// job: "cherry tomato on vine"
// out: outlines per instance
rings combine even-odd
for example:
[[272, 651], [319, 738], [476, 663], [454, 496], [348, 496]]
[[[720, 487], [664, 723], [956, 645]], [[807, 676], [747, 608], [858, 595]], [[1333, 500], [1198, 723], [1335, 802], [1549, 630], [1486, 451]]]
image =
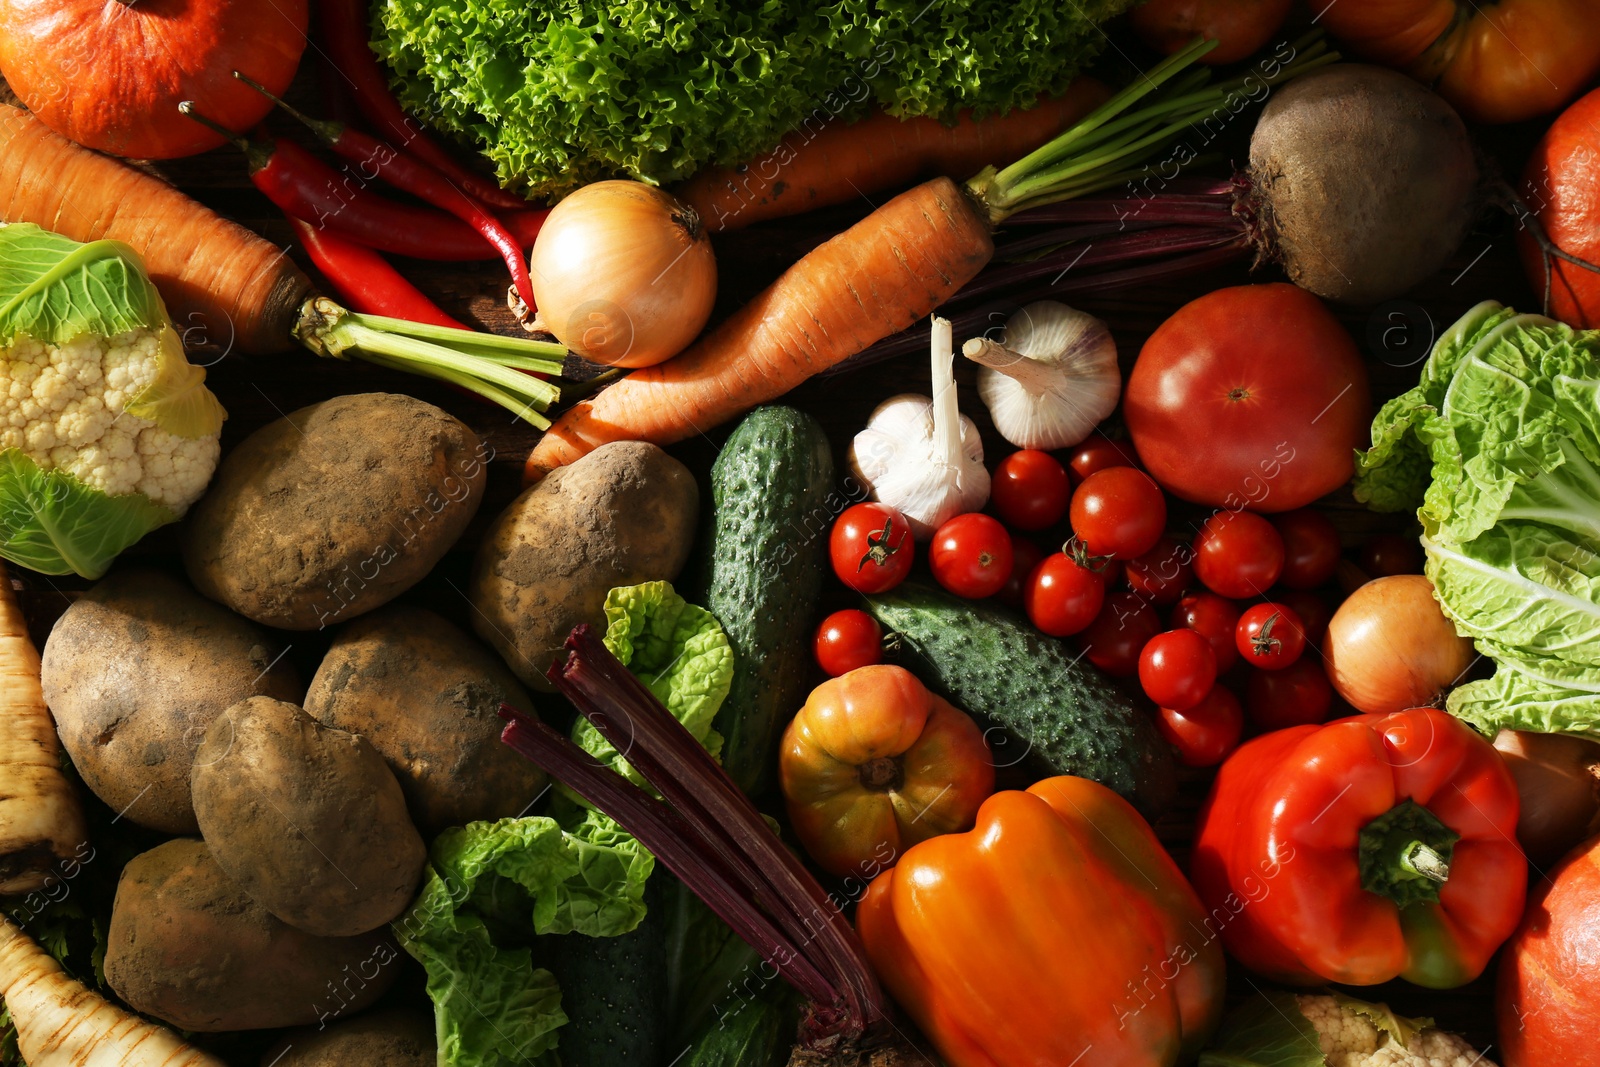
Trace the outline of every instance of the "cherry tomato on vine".
[[1388, 533], [1374, 535], [1365, 542], [1359, 555], [1359, 565], [1369, 578], [1377, 578], [1405, 574], [1421, 574], [1424, 570], [1424, 553], [1417, 538]]
[[991, 477], [990, 501], [1001, 519], [1011, 526], [1024, 531], [1043, 530], [1059, 522], [1066, 513], [1072, 495], [1071, 480], [1065, 467], [1047, 452], [1025, 448], [1002, 459]]
[[1238, 745], [1243, 729], [1243, 714], [1237, 699], [1225, 686], [1217, 685], [1198, 704], [1181, 711], [1165, 708], [1159, 710], [1157, 724], [1162, 735], [1175, 746], [1183, 763], [1193, 767], [1205, 767], [1217, 765]]
[[1277, 603], [1251, 605], [1241, 616], [1236, 631], [1236, 647], [1241, 658], [1248, 665], [1271, 671], [1287, 668], [1299, 659], [1305, 647], [1305, 635], [1303, 623], [1293, 609]]
[[908, 523], [896, 509], [877, 502], [857, 503], [845, 510], [835, 523], [830, 536], [830, 557], [835, 574], [845, 585], [858, 592], [869, 594], [885, 592], [900, 584], [912, 568], [915, 547]]
[[1147, 474], [1130, 467], [1111, 467], [1092, 474], [1075, 490], [1070, 508], [1072, 530], [1091, 556], [1110, 556], [1124, 560], [1141, 556], [1155, 547], [1166, 525], [1166, 503], [1160, 487]]
[[1011, 575], [996, 597], [1001, 602], [1011, 607], [1020, 609], [1024, 607], [1024, 598], [1029, 579], [1035, 567], [1046, 558], [1046, 552], [1030, 539], [1014, 534], [1011, 539], [1013, 561]]
[[1106, 599], [1106, 587], [1100, 576], [1070, 555], [1058, 552], [1048, 556], [1035, 567], [1024, 587], [1024, 609], [1035, 626], [1049, 636], [1062, 637], [1079, 633], [1096, 620]]
[[987, 598], [999, 592], [1010, 578], [1013, 558], [1010, 535], [998, 520], [982, 513], [967, 513], [949, 520], [938, 528], [929, 546], [929, 564], [935, 579], [950, 592], [971, 599]]
[[819, 625], [814, 638], [814, 655], [820, 668], [830, 676], [837, 677], [860, 667], [880, 663], [882, 659], [882, 629], [876, 620], [866, 612], [856, 609], [847, 609], [832, 613]]
[[1076, 637], [1089, 661], [1103, 671], [1116, 677], [1131, 677], [1137, 673], [1140, 654], [1149, 640], [1161, 631], [1160, 620], [1153, 608], [1139, 596], [1130, 592], [1116, 592], [1105, 597], [1104, 604], [1092, 623]]
[[1251, 722], [1262, 732], [1302, 725], [1323, 723], [1327, 718], [1333, 701], [1333, 690], [1320, 658], [1315, 655], [1305, 655], [1287, 668], [1274, 671], [1251, 670], [1245, 687], [1246, 705]]
[[1114, 441], [1095, 431], [1071, 450], [1068, 465], [1074, 474], [1080, 481], [1101, 470], [1117, 466], [1140, 467], [1140, 462], [1130, 441]]
[[1284, 542], [1271, 523], [1260, 515], [1241, 511], [1219, 511], [1206, 520], [1194, 542], [1196, 575], [1203, 584], [1217, 594], [1234, 599], [1244, 599], [1262, 594], [1277, 581], [1284, 564]]
[[1129, 587], [1156, 605], [1163, 606], [1174, 604], [1194, 580], [1192, 546], [1163, 536], [1150, 551], [1126, 563], [1125, 574]]
[[1301, 622], [1307, 647], [1314, 649], [1320, 648], [1335, 610], [1327, 597], [1318, 592], [1280, 588], [1272, 591], [1267, 597], [1273, 602], [1282, 604], [1292, 609]]
[[1340, 561], [1341, 545], [1337, 529], [1325, 515], [1311, 508], [1302, 508], [1272, 516], [1270, 521], [1281, 537], [1284, 545], [1284, 562], [1279, 581], [1290, 589], [1307, 590], [1324, 585], [1332, 579]]
[[1184, 627], [1197, 631], [1208, 641], [1214, 653], [1218, 674], [1226, 672], [1238, 659], [1235, 634], [1242, 607], [1233, 601], [1207, 591], [1196, 591], [1183, 596], [1174, 609], [1169, 621], [1174, 628]]
[[1210, 644], [1204, 636], [1192, 629], [1180, 628], [1157, 634], [1146, 643], [1140, 654], [1138, 672], [1141, 685], [1146, 695], [1160, 707], [1176, 710], [1183, 710], [1198, 704], [1216, 684], [1217, 664]]

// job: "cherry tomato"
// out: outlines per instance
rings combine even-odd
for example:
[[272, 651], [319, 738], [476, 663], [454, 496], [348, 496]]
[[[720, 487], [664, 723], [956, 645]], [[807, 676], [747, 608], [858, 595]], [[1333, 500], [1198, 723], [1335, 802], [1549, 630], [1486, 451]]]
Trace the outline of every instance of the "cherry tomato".
[[1065, 467], [1050, 454], [1039, 450], [1025, 449], [1011, 454], [1000, 462], [992, 475], [990, 500], [999, 516], [1006, 524], [1025, 531], [1043, 530], [1059, 522], [1066, 513], [1072, 496], [1071, 481]]
[[1181, 710], [1194, 706], [1208, 694], [1216, 682], [1217, 668], [1215, 656], [1207, 639], [1195, 630], [1180, 628], [1157, 634], [1147, 642], [1140, 654], [1138, 673], [1141, 685], [1147, 696], [1160, 707]]
[[1333, 701], [1333, 690], [1319, 656], [1311, 655], [1302, 657], [1289, 667], [1274, 671], [1252, 670], [1246, 683], [1246, 706], [1252, 723], [1261, 731], [1271, 731], [1301, 725], [1322, 723], [1326, 720]]
[[1104, 605], [1092, 623], [1078, 635], [1077, 639], [1089, 661], [1103, 671], [1117, 677], [1131, 677], [1137, 673], [1140, 655], [1146, 643], [1161, 630], [1160, 620], [1153, 608], [1139, 596], [1130, 592], [1118, 592], [1105, 596]]
[[1094, 561], [1093, 568], [1095, 572], [1105, 586], [1108, 592], [1117, 589], [1121, 584], [1125, 576], [1125, 564], [1123, 560], [1101, 558]]
[[1196, 575], [1205, 586], [1220, 595], [1234, 599], [1243, 599], [1262, 594], [1276, 582], [1283, 568], [1284, 542], [1270, 522], [1255, 513], [1236, 511], [1219, 511], [1208, 518], [1194, 542]]
[[1299, 659], [1305, 647], [1305, 634], [1303, 624], [1294, 610], [1277, 602], [1252, 605], [1241, 616], [1236, 629], [1236, 645], [1239, 655], [1246, 664], [1270, 671], [1287, 668]]
[[1267, 599], [1287, 606], [1300, 618], [1307, 646], [1314, 649], [1320, 648], [1335, 609], [1326, 596], [1313, 591], [1284, 589], [1272, 590]]
[[830, 557], [835, 574], [845, 585], [861, 593], [872, 594], [888, 591], [901, 583], [912, 568], [915, 547], [908, 523], [896, 509], [876, 502], [867, 502], [854, 505], [844, 511], [835, 523], [830, 536]]
[[1364, 543], [1359, 556], [1359, 565], [1368, 577], [1373, 579], [1404, 574], [1422, 574], [1424, 570], [1424, 553], [1417, 538], [1388, 533], [1373, 535]]
[[1224, 673], [1238, 660], [1235, 635], [1242, 608], [1235, 602], [1210, 592], [1200, 591], [1183, 596], [1172, 612], [1170, 623], [1174, 628], [1185, 627], [1196, 631], [1206, 638], [1214, 653], [1218, 674]]
[[997, 519], [980, 513], [968, 513], [953, 518], [938, 528], [929, 546], [929, 565], [935, 579], [950, 592], [966, 598], [980, 599], [992, 596], [1003, 588], [1011, 574], [1013, 559], [1010, 535]]
[[1162, 735], [1175, 746], [1183, 763], [1193, 767], [1205, 767], [1217, 765], [1238, 745], [1243, 729], [1243, 715], [1237, 698], [1224, 686], [1216, 684], [1202, 701], [1186, 710], [1160, 709], [1156, 723]]
[[1112, 440], [1095, 431], [1072, 450], [1067, 464], [1080, 481], [1101, 470], [1122, 466], [1138, 468], [1141, 464], [1131, 442]]
[[1163, 606], [1175, 603], [1194, 579], [1192, 546], [1163, 536], [1154, 549], [1126, 563], [1126, 579], [1130, 588], [1156, 605]]
[[1270, 521], [1277, 530], [1284, 544], [1284, 565], [1279, 581], [1288, 588], [1303, 590], [1319, 587], [1332, 579], [1340, 561], [1341, 547], [1338, 531], [1330, 520], [1322, 513], [1309, 508], [1303, 508], [1273, 516]]
[[1049, 636], [1062, 637], [1078, 633], [1095, 622], [1106, 599], [1106, 586], [1097, 574], [1071, 556], [1058, 552], [1047, 557], [1034, 569], [1024, 588], [1024, 609], [1034, 625]]
[[1029, 579], [1035, 567], [1046, 557], [1046, 553], [1032, 540], [1013, 534], [1011, 538], [1013, 561], [1011, 575], [995, 598], [1012, 608], [1022, 609]]
[[1125, 560], [1140, 556], [1154, 548], [1161, 537], [1166, 521], [1166, 503], [1160, 488], [1148, 475], [1131, 467], [1113, 467], [1090, 474], [1073, 494], [1070, 510], [1072, 529], [1091, 556], [1110, 556]]
[[819, 666], [830, 676], [837, 677], [860, 667], [880, 663], [882, 659], [882, 630], [877, 621], [863, 610], [848, 609], [835, 612], [825, 618], [818, 628], [814, 638], [814, 655]]

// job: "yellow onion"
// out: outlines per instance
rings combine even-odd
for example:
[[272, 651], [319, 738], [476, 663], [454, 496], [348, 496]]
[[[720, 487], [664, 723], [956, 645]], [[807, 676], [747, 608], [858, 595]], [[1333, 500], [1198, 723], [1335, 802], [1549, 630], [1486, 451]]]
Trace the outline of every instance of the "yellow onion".
[[1323, 648], [1328, 676], [1339, 695], [1361, 712], [1387, 713], [1438, 703], [1447, 689], [1460, 682], [1475, 658], [1472, 641], [1459, 635], [1436, 601], [1432, 583], [1423, 575], [1398, 575], [1379, 578], [1362, 584], [1341, 605], [1330, 621]]
[[665, 191], [639, 182], [614, 180], [587, 185], [560, 202], [549, 214], [531, 250], [530, 267], [539, 313], [535, 325], [550, 332], [571, 351], [596, 363], [633, 368], [657, 364], [680, 352], [701, 332], [711, 312], [716, 292], [716, 268], [712, 247], [697, 212]]

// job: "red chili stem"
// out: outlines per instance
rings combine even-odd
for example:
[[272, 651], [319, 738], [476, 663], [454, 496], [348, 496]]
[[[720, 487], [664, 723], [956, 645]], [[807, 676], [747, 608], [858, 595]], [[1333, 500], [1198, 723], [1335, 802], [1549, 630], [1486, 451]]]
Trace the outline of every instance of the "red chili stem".
[[499, 714], [509, 722], [502, 732], [502, 741], [622, 823], [654, 855], [763, 956], [774, 961], [783, 977], [806, 997], [828, 1004], [838, 998], [835, 988], [751, 900], [748, 888], [673, 810], [599, 762], [553, 728], [503, 703]]
[[504, 260], [519, 297], [530, 313], [536, 308], [526, 260], [514, 236], [487, 209], [441, 171], [375, 137], [341, 123], [313, 119], [287, 104], [263, 85], [235, 70], [233, 76], [272, 101], [275, 105], [304, 124], [337, 154], [357, 167], [357, 176], [365, 180], [378, 178], [458, 217], [479, 232]]
[[376, 251], [289, 215], [289, 221], [299, 241], [345, 306], [357, 312], [463, 329], [472, 328], [447, 314], [407, 280]]
[[588, 626], [579, 626], [567, 639], [568, 657], [552, 666], [546, 677], [621, 751], [627, 752], [630, 764], [660, 793], [699, 841], [706, 843], [747, 890], [747, 899], [762, 911], [794, 942], [836, 991], [834, 1002], [815, 1001], [810, 1030], [817, 1036], [856, 1038], [882, 1028], [886, 1021], [886, 1002], [859, 940], [833, 900], [767, 826], [754, 806], [703, 748], [604, 645]]
[[490, 206], [507, 210], [526, 206], [526, 201], [502, 190], [492, 182], [471, 173], [423, 130], [400, 106], [389, 89], [387, 77], [369, 43], [368, 3], [364, 0], [321, 0], [316, 4], [323, 43], [337, 69], [341, 71], [350, 84], [358, 108], [387, 139], [438, 169], [475, 197]]

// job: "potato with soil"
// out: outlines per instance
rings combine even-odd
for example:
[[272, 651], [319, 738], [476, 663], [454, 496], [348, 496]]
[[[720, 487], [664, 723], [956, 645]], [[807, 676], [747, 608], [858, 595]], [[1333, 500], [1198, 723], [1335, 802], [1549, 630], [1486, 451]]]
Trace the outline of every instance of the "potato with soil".
[[394, 919], [412, 900], [426, 856], [425, 844], [409, 819], [400, 786], [380, 755], [364, 738], [325, 726], [296, 705], [259, 696], [229, 707], [212, 725], [195, 756], [192, 783], [196, 818], [217, 864], [254, 900], [283, 922], [311, 934], [332, 937], [362, 934]]
[[108, 576], [72, 604], [54, 626], [42, 653], [42, 686], [64, 746], [85, 783], [102, 801], [134, 822], [172, 835], [197, 833], [190, 792], [191, 760], [212, 721], [228, 707], [255, 694], [293, 701], [303, 693], [298, 674], [284, 655], [284, 642], [250, 622], [205, 599], [171, 576], [149, 570], [128, 570]]
[[602, 624], [604, 599], [610, 588], [675, 578], [688, 558], [698, 514], [698, 488], [689, 470], [656, 446], [645, 442], [617, 442], [602, 446], [573, 464], [558, 469], [522, 493], [488, 530], [475, 560], [468, 594], [475, 608], [474, 626], [524, 682], [547, 690], [544, 674], [573, 627], [581, 623]]
[[531, 712], [530, 695], [492, 652], [442, 617], [420, 608], [387, 606], [342, 627], [313, 678], [305, 702], [306, 711], [327, 726], [362, 736], [381, 754], [399, 782], [414, 821], [429, 836], [450, 826], [517, 815], [542, 792], [546, 780], [542, 770], [500, 742], [499, 705], [503, 702]]
[[200, 592], [259, 622], [284, 629], [311, 630], [346, 621], [393, 599], [425, 576], [461, 535], [480, 505], [490, 451], [467, 426], [437, 407], [406, 396], [373, 393], [342, 396], [303, 408], [254, 432], [225, 457], [208, 492], [191, 512], [182, 532], [184, 562]]
[[400, 951], [384, 928], [355, 938], [320, 938], [287, 926], [249, 898], [218, 866], [204, 842], [193, 839], [174, 839], [132, 859], [121, 873], [109, 926], [104, 968], [107, 983], [131, 1008], [185, 1030], [208, 1032], [307, 1025], [341, 1009], [353, 1013], [377, 1001], [399, 972]]
[[425, 1004], [412, 1009], [396, 1008], [370, 1012], [348, 1020], [291, 1032], [262, 1055], [260, 1067], [435, 1067], [437, 1060], [435, 1029], [432, 1015]]

